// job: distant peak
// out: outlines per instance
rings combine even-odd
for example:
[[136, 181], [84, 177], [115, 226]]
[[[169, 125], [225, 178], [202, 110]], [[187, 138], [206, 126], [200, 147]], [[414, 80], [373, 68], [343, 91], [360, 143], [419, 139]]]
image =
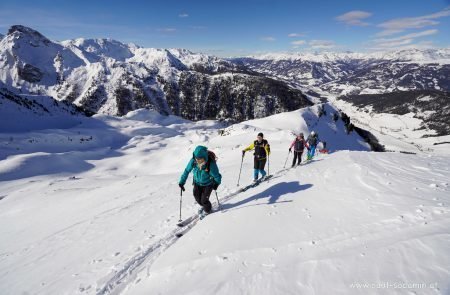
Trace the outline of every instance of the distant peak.
[[28, 27], [20, 25], [12, 25], [8, 31], [8, 35], [11, 35], [17, 33], [24, 35], [29, 36], [35, 39], [39, 39], [50, 42], [47, 38], [37, 31]]

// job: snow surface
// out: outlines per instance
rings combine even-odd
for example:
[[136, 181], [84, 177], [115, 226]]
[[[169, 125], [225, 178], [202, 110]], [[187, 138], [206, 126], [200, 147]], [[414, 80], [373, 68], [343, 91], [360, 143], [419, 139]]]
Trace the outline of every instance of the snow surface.
[[[0, 235], [7, 238], [0, 239], [0, 284], [3, 294], [334, 294], [377, 294], [379, 289], [360, 289], [358, 284], [428, 284], [404, 289], [389, 287], [382, 290], [382, 294], [449, 294], [450, 232], [449, 155], [384, 153], [368, 152], [368, 145], [354, 133], [347, 135], [340, 119], [335, 125], [330, 116], [317, 117], [317, 105], [309, 108], [232, 125], [224, 129], [224, 136], [217, 134], [223, 123], [212, 121], [191, 122], [174, 116], [162, 116], [150, 110], [136, 110], [121, 118], [100, 115], [83, 119], [81, 124], [69, 128], [0, 133]], [[179, 217], [180, 192], [176, 182], [198, 144], [206, 145], [218, 155], [218, 164], [224, 179], [217, 196], [222, 200], [222, 210], [199, 222], [179, 239], [173, 237]], [[271, 145], [270, 173], [275, 175], [271, 180], [243, 193], [236, 194], [242, 149], [252, 142], [258, 132], [263, 132]], [[307, 135], [314, 129], [330, 148], [330, 154], [318, 154], [312, 162], [290, 170], [283, 169], [286, 158], [294, 133], [303, 132]], [[183, 197], [182, 217], [187, 218], [197, 211], [189, 179]], [[253, 162], [248, 152], [244, 160], [240, 183], [244, 185], [251, 182]], [[332, 106], [326, 105], [327, 113], [332, 112]]]

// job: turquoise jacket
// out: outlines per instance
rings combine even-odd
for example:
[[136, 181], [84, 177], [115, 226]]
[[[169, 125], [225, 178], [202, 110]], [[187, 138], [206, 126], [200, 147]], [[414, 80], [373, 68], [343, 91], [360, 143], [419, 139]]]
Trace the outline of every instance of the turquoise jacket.
[[[199, 168], [194, 158], [192, 158], [187, 165], [181, 177], [180, 176], [179, 184], [184, 185], [188, 177], [189, 173], [193, 170], [194, 183], [200, 186], [207, 186], [213, 184], [213, 182], [220, 184], [222, 176], [219, 172], [218, 167], [215, 161], [211, 161], [209, 165], [209, 171], [210, 172], [206, 171], [207, 163], [200, 168]], [[202, 158], [206, 160], [204, 161], [209, 161], [208, 156], [207, 148], [203, 146], [197, 146], [194, 151], [193, 156], [197, 158]]]

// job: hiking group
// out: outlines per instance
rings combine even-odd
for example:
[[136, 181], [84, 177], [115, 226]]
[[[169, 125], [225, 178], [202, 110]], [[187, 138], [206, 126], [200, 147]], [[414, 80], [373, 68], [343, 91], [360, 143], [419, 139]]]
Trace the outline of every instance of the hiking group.
[[[181, 193], [186, 190], [184, 186], [190, 173], [193, 172], [193, 194], [196, 201], [201, 207], [198, 212], [201, 218], [212, 212], [212, 206], [209, 200], [212, 191], [217, 189], [221, 182], [222, 178], [217, 165], [217, 158], [215, 154], [204, 146], [199, 145], [195, 149], [192, 156], [180, 178], [179, 183]], [[249, 146], [242, 150], [242, 154], [241, 171], [242, 169], [242, 163], [246, 152], [253, 150], [254, 161], [253, 182], [256, 183], [265, 179], [270, 173], [270, 146], [268, 142], [264, 137], [263, 133], [258, 133], [257, 138]], [[289, 155], [294, 147], [294, 156], [292, 166], [300, 165], [302, 156], [305, 148], [307, 149], [307, 160], [311, 160], [315, 153], [317, 145], [320, 141], [317, 133], [312, 131], [305, 141], [303, 133], [298, 134], [289, 147]], [[266, 162], [268, 165], [269, 174], [265, 170]], [[180, 221], [181, 219], [181, 198], [180, 200]]]
[[[296, 164], [300, 166], [303, 153], [305, 148], [307, 149], [307, 160], [311, 160], [314, 156], [316, 151], [317, 146], [320, 141], [318, 135], [315, 131], [312, 131], [305, 141], [303, 133], [299, 133], [291, 144], [289, 148], [289, 154], [294, 147], [294, 156], [292, 164], [293, 168]], [[326, 146], [325, 142], [322, 143]]]

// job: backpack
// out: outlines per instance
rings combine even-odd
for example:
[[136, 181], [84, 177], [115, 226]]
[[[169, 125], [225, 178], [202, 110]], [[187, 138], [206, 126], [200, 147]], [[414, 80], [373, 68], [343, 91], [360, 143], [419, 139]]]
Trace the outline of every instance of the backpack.
[[210, 167], [210, 163], [212, 162], [216, 162], [218, 158], [217, 157], [214, 152], [213, 152], [209, 150], [207, 151], [208, 153], [208, 160], [206, 164], [205, 171], [209, 173]]
[[264, 156], [268, 156], [267, 155], [263, 155], [262, 156], [260, 148], [264, 150], [264, 154], [266, 154], [265, 148], [268, 144], [269, 145], [267, 140], [265, 139], [263, 139], [261, 143], [261, 145], [256, 139], [254, 142], [254, 155], [258, 157]]
[[312, 137], [311, 134], [308, 138], [308, 143], [311, 145], [317, 145], [318, 141], [318, 135], [316, 132]]
[[294, 147], [296, 151], [303, 151], [304, 149], [305, 142], [304, 138], [300, 139], [300, 140], [296, 138], [295, 141], [295, 145]]

